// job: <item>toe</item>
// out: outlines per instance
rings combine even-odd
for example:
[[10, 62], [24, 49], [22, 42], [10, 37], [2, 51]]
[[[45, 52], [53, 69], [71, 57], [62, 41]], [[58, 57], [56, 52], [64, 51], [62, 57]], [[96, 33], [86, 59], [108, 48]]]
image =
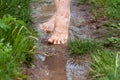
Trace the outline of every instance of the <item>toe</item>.
[[47, 31], [48, 25], [46, 24], [44, 24], [44, 31]]
[[58, 38], [57, 44], [61, 44], [61, 40], [59, 39]]
[[61, 44], [64, 44], [64, 41], [62, 37], [61, 42]]
[[57, 40], [54, 40], [54, 44], [57, 44]]
[[50, 38], [51, 39], [48, 39], [49, 44], [50, 43], [53, 43], [54, 40]]

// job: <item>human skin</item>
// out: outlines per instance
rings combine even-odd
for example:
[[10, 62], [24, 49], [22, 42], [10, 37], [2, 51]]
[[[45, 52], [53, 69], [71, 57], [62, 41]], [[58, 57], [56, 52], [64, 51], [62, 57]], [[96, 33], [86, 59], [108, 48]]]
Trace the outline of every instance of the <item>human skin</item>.
[[58, 44], [63, 44], [67, 42], [68, 36], [68, 31], [70, 19], [70, 0], [54, 0], [56, 11], [52, 18], [47, 22], [44, 23], [40, 25], [40, 29], [46, 31], [47, 32], [51, 32], [52, 34], [50, 38], [48, 40], [49, 43]]
[[[56, 12], [55, 12], [53, 16], [46, 22], [40, 25], [40, 29], [46, 32], [52, 32], [53, 31], [55, 26], [55, 21], [54, 23], [55, 20]], [[59, 2], [61, 1], [57, 0], [54, 0], [55, 8], [57, 12], [57, 10], [59, 6]]]

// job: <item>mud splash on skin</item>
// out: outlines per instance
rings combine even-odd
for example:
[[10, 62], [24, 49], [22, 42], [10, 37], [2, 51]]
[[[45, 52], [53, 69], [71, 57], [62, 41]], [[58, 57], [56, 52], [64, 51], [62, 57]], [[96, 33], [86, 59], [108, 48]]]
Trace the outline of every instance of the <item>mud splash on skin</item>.
[[[86, 77], [89, 71], [90, 57], [88, 53], [88, 55], [86, 55], [75, 57], [68, 55], [70, 54], [69, 52], [66, 44], [64, 45], [49, 45], [47, 42], [47, 38], [48, 40], [49, 35], [39, 30], [39, 24], [45, 22], [54, 14], [54, 9], [55, 11], [53, 4], [49, 4], [47, 3], [43, 4], [39, 3], [39, 0], [38, 1], [36, 0], [37, 1], [33, 1], [32, 6], [31, 5], [33, 11], [32, 15], [33, 19], [33, 23], [37, 31], [39, 31], [41, 35], [37, 45], [38, 51], [37, 49], [37, 54], [35, 55], [35, 59], [36, 59], [34, 63], [34, 67], [32, 69], [28, 70], [30, 74], [29, 80], [86, 80]], [[75, 6], [77, 5], [77, 0], [72, 0], [71, 3], [71, 22], [69, 30], [69, 41], [70, 39], [81, 38], [87, 38], [87, 39], [95, 37], [94, 35], [93, 37], [93, 29], [87, 25], [83, 25], [83, 23], [90, 19], [89, 9], [90, 8], [86, 5]]]

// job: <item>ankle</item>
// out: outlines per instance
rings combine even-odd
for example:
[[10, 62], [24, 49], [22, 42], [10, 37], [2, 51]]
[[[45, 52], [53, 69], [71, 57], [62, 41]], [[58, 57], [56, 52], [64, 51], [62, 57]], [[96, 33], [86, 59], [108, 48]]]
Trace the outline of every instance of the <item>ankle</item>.
[[58, 10], [56, 14], [56, 17], [61, 17], [66, 18], [70, 16], [70, 10], [66, 10], [62, 9], [63, 10]]

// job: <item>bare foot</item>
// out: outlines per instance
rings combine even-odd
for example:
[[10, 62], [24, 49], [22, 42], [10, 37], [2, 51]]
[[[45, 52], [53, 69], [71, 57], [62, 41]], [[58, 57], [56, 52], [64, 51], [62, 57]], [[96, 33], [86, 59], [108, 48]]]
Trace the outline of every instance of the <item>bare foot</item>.
[[[47, 32], [52, 32], [54, 29], [55, 25], [55, 22], [56, 12], [53, 17], [48, 21], [40, 25], [40, 29]], [[54, 0], [56, 11], [58, 9], [60, 1], [58, 0]]]
[[67, 42], [68, 36], [68, 29], [70, 20], [69, 16], [70, 18], [70, 13], [68, 12], [63, 12], [62, 15], [58, 13], [58, 15], [56, 15], [55, 22], [55, 26], [56, 26], [54, 30], [53, 34], [48, 40], [48, 42], [55, 44], [63, 44]]
[[46, 32], [52, 32], [54, 30], [55, 22], [55, 14], [50, 20], [40, 25], [40, 29]]

